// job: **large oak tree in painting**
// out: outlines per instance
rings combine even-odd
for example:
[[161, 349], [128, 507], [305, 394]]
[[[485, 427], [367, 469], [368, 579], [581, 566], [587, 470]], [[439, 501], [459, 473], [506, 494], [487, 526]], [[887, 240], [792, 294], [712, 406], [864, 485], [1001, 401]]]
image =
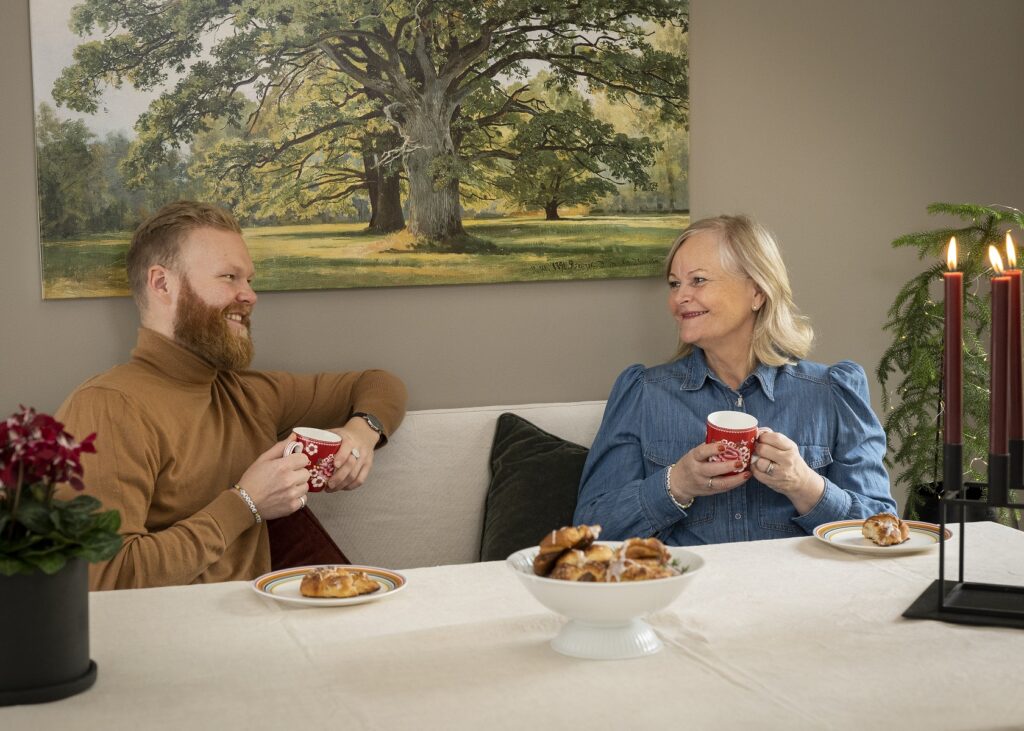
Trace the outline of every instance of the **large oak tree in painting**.
[[617, 192], [617, 183], [628, 182], [640, 189], [650, 189], [653, 185], [647, 170], [653, 163], [657, 146], [646, 137], [636, 138], [615, 131], [613, 125], [595, 118], [591, 104], [578, 93], [558, 88], [547, 74], [541, 74], [529, 84], [534, 87], [529, 114], [522, 115], [506, 148], [510, 162], [505, 168], [506, 174], [497, 178], [493, 185], [512, 201], [523, 206], [544, 209], [546, 220], [559, 220], [558, 208], [564, 205], [595, 204], [603, 196]]
[[[178, 78], [136, 122], [137, 138], [125, 167], [139, 176], [208, 129], [215, 118], [249, 130], [206, 162], [242, 187], [247, 176], [266, 174], [301, 182], [307, 202], [320, 204], [360, 188], [368, 190], [381, 231], [399, 226], [399, 167], [409, 195], [408, 229], [417, 237], [442, 248], [459, 248], [463, 239], [459, 185], [490, 165], [523, 163], [524, 145], [511, 142], [524, 117], [549, 116], [541, 124], [568, 125], [572, 120], [555, 119], [522, 82], [540, 67], [549, 73], [549, 83], [567, 91], [581, 87], [614, 101], [640, 105], [675, 123], [687, 118], [688, 94], [685, 57], [657, 49], [651, 42], [651, 26], [689, 27], [686, 0], [573, 0], [557, 3], [528, 0], [463, 0], [407, 2], [384, 0], [87, 0], [73, 10], [72, 27], [81, 35], [100, 33], [101, 39], [81, 43], [54, 88], [54, 99], [78, 111], [95, 111], [105, 85], [130, 83], [141, 90], [163, 87], [172, 72]], [[292, 120], [269, 135], [256, 135], [268, 115], [283, 112]], [[636, 169], [641, 147], [621, 147], [623, 172]], [[562, 139], [567, 145], [579, 142], [579, 135]], [[608, 165], [608, 160], [593, 157], [594, 164]]]

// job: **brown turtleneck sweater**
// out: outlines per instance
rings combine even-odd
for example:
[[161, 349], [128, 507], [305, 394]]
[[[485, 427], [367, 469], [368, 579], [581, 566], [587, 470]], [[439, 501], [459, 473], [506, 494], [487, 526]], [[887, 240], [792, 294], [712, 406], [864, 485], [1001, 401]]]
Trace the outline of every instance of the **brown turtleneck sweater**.
[[134, 588], [251, 579], [271, 569], [266, 521], [256, 526], [252, 512], [231, 488], [257, 457], [299, 425], [332, 429], [343, 424], [354, 410], [376, 415], [389, 435], [398, 427], [405, 413], [406, 389], [397, 377], [380, 370], [309, 375], [274, 372], [218, 370], [188, 350], [152, 330], [141, 328], [130, 361], [83, 383], [68, 398], [55, 415], [78, 440], [95, 431], [96, 454], [83, 455], [85, 491], [120, 512], [124, 546], [111, 561], [90, 565], [91, 589]]

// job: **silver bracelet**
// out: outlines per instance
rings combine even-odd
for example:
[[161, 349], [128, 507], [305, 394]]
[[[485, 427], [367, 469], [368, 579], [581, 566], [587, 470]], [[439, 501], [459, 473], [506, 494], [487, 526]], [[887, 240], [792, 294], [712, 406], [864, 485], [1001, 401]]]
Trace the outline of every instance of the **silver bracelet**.
[[671, 472], [676, 463], [671, 464], [666, 471], [666, 478], [665, 482], [667, 495], [675, 506], [681, 510], [688, 510], [693, 504], [695, 499], [693, 496], [685, 505], [679, 502], [671, 491]]
[[262, 521], [262, 518], [254, 502], [247, 492], [237, 483], [232, 488], [238, 492], [238, 493], [250, 509], [255, 518], [255, 522], [258, 526]]

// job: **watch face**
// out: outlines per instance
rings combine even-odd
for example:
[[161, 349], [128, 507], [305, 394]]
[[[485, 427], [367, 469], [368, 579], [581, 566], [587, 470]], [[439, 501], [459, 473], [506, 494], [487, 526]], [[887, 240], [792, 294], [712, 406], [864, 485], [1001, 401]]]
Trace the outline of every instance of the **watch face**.
[[358, 416], [364, 419], [372, 429], [381, 434], [383, 430], [383, 426], [379, 420], [371, 414], [359, 412], [352, 415]]

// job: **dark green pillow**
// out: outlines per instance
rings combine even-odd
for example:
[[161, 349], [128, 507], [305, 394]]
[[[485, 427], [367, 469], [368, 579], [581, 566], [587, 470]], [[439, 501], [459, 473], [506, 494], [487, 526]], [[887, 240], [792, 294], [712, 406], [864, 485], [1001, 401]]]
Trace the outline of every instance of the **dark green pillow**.
[[502, 560], [517, 550], [537, 544], [548, 531], [571, 524], [576, 504], [578, 488], [588, 449], [545, 432], [530, 422], [512, 413], [503, 413], [498, 419], [490, 457], [491, 479], [487, 495], [480, 557], [481, 561]]

